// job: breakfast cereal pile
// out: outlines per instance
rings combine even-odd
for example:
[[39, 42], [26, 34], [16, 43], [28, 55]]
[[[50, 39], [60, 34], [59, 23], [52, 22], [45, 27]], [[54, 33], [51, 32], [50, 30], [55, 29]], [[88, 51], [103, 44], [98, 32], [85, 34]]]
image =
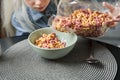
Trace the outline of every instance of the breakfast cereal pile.
[[64, 48], [66, 44], [64, 43], [66, 42], [61, 42], [57, 37], [55, 33], [51, 33], [49, 34], [42, 34], [42, 36], [38, 38], [35, 42], [35, 46], [36, 45], [41, 48]]
[[77, 9], [79, 10], [75, 10], [72, 14], [67, 17], [61, 17], [63, 16], [57, 17], [55, 18], [53, 22], [53, 26], [56, 30], [64, 32], [70, 32], [71, 30], [77, 34], [81, 36], [90, 37], [96, 37], [102, 35], [103, 35], [103, 33], [109, 28], [106, 26], [113, 25], [113, 23], [110, 23], [106, 25], [104, 25], [106, 22], [112, 20], [112, 17], [106, 13], [104, 13], [97, 11], [89, 9]]

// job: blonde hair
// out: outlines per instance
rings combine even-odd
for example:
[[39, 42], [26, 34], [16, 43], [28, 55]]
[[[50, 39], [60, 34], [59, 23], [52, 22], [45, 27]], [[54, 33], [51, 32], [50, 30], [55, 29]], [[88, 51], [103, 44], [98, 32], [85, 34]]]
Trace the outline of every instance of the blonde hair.
[[2, 0], [1, 5], [1, 14], [2, 26], [2, 30], [4, 27], [5, 31], [6, 33], [7, 31], [6, 35], [9, 36], [7, 35], [11, 36], [14, 35], [14, 31], [11, 25], [10, 18], [11, 20], [11, 15], [13, 10], [12, 6], [13, 4], [12, 3], [14, 2], [10, 1], [8, 3], [8, 0]]
[[[29, 21], [28, 15], [26, 11], [26, 6], [24, 0], [9, 0], [11, 1], [7, 0], [2, 0], [1, 7], [1, 13], [2, 27], [3, 28], [5, 29], [6, 35], [7, 37], [11, 36], [15, 36], [15, 30], [11, 24], [12, 13], [15, 12], [15, 15], [18, 22], [19, 20], [19, 22], [24, 29], [30, 32], [36, 29], [32, 26], [34, 26], [30, 20]], [[27, 22], [27, 24], [29, 27], [30, 28], [26, 27], [26, 23], [25, 25], [22, 21], [24, 17], [25, 22], [26, 20]], [[58, 1], [59, 0], [53, 0], [57, 6]], [[21, 12], [19, 14], [19, 10], [20, 8]]]

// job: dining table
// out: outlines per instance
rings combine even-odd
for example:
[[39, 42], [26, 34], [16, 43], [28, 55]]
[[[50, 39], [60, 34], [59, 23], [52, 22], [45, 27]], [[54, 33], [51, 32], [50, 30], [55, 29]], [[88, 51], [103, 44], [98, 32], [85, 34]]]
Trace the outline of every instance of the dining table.
[[[30, 79], [28, 75], [26, 75], [25, 73], [23, 75], [26, 75], [27, 76], [27, 78], [24, 78], [21, 76], [22, 70], [21, 69], [24, 68], [25, 65], [25, 63], [24, 66], [22, 66], [20, 67], [20, 65], [19, 65], [19, 68], [17, 67], [18, 70], [21, 70], [21, 71], [18, 71], [21, 72], [21, 73], [18, 73], [16, 72], [16, 69], [10, 68], [10, 69], [13, 69], [9, 71], [15, 72], [13, 74], [15, 74], [15, 73], [18, 75], [17, 78], [14, 77], [16, 75], [12, 76], [12, 78], [11, 77], [8, 77], [8, 75], [11, 75], [11, 73], [10, 74], [8, 69], [6, 70], [6, 69], [4, 69], [4, 68], [8, 68], [11, 67], [10, 65], [13, 64], [13, 66], [18, 66], [18, 64], [16, 65], [12, 63], [13, 60], [15, 62], [12, 58], [14, 58], [15, 57], [15, 55], [17, 56], [17, 53], [14, 54], [14, 57], [13, 57], [13, 55], [11, 56], [8, 53], [13, 54], [9, 51], [9, 48], [11, 48], [13, 46], [19, 43], [21, 44], [20, 42], [24, 41], [25, 43], [22, 44], [22, 45], [25, 44], [27, 41], [24, 41], [23, 41], [28, 39], [29, 34], [26, 34], [21, 36], [6, 37], [6, 38], [2, 38], [0, 39], [1, 47], [2, 48], [2, 54], [6, 54], [4, 52], [9, 52], [7, 53], [9, 55], [10, 58], [9, 59], [4, 59], [4, 58], [8, 58], [8, 57], [1, 56], [1, 59], [0, 59], [0, 69], [2, 64], [4, 65], [4, 68], [2, 67], [4, 70], [0, 70], [0, 78], [1, 80], [12, 80], [13, 77], [14, 80], [23, 80], [24, 79], [24, 80], [56, 80], [51, 77], [51, 76], [49, 76], [49, 74], [52, 74], [52, 76], [57, 74], [60, 73], [60, 74], [66, 74], [64, 72], [62, 73], [62, 72], [59, 72], [55, 74], [52, 74], [52, 73], [48, 73], [46, 75], [48, 75], [49, 77], [48, 79], [46, 79], [44, 78], [42, 79], [42, 78], [40, 78], [39, 79], [34, 77]], [[120, 69], [119, 68], [120, 68], [120, 47], [118, 47], [118, 45], [116, 47], [115, 44], [113, 44], [111, 43], [111, 44], [109, 44], [109, 41], [106, 43], [106, 42], [103, 42], [99, 40], [92, 39], [94, 41], [99, 44], [105, 47], [106, 48], [112, 53], [113, 56], [113, 55], [116, 61], [117, 64], [117, 66], [115, 66], [117, 68], [117, 72], [114, 75], [115, 75], [114, 80], [119, 80], [120, 79]], [[96, 80], [97, 79], [97, 80], [106, 80], [105, 76], [101, 78], [98, 78], [98, 79], [97, 78], [95, 79], [86, 78], [86, 79], [84, 79], [84, 77], [82, 76], [83, 79], [80, 79], [79, 77], [76, 76], [75, 78], [71, 78], [71, 79], [69, 78], [69, 80]], [[61, 79], [57, 79], [57, 80], [68, 80], [68, 78], [63, 78], [68, 76], [68, 77], [72, 77], [75, 76], [74, 74], [71, 73], [72, 75], [71, 76], [67, 75], [66, 76], [64, 75], [64, 77], [63, 77], [63, 75], [61, 75]], [[70, 70], [71, 68], [68, 67], [69, 65], [65, 65], [65, 63], [64, 64], [62, 64], [62, 62], [61, 62], [62, 66], [61, 65], [58, 65], [58, 64], [54, 65], [54, 66], [58, 66], [59, 68], [63, 67], [63, 65], [64, 65], [69, 68], [68, 69], [67, 68], [62, 70], [66, 70], [66, 69], [68, 70], [69, 69]], [[78, 68], [78, 67], [76, 67], [76, 66], [82, 66], [82, 65], [77, 65], [77, 64], [75, 64], [75, 63], [77, 63], [76, 61], [75, 63], [72, 63], [72, 65], [74, 64], [74, 65], [76, 65], [76, 66], [72, 66], [72, 68], [74, 69], [74, 67], [76, 68]], [[33, 71], [29, 69], [28, 68], [31, 68], [27, 66], [27, 68], [26, 67], [24, 71], [27, 72], [27, 70]], [[34, 75], [35, 73], [30, 72], [31, 75], [30, 76], [34, 75], [34, 76], [36, 76]], [[107, 58], [109, 58], [109, 56], [108, 55], [104, 55], [104, 56], [108, 56]], [[6, 62], [7, 60], [10, 60], [10, 62], [8, 61], [9, 63]], [[80, 73], [78, 72], [79, 70], [73, 70], [77, 72]], [[109, 79], [110, 75], [107, 80], [112, 80], [112, 79]], [[22, 59], [20, 59], [22, 63], [23, 58]], [[54, 69], [55, 67], [53, 67], [53, 70], [56, 70], [56, 69]], [[46, 64], [43, 64], [46, 65], [47, 64], [47, 61], [45, 61], [46, 62]], [[86, 69], [87, 67], [82, 67]], [[103, 71], [102, 74], [105, 75]], [[39, 77], [44, 77], [40, 75]], [[39, 74], [41, 74], [39, 71], [38, 72]], [[48, 67], [50, 64], [48, 63]], [[45, 67], [42, 67], [44, 69], [44, 68], [46, 69]], [[105, 74], [109, 74], [109, 70], [108, 73]], [[22, 54], [18, 55], [21, 56]], [[33, 58], [30, 59], [34, 60]], [[52, 63], [53, 66], [54, 62]], [[91, 38], [88, 38], [88, 39], [91, 39]], [[15, 49], [12, 50], [15, 51]], [[88, 66], [91, 67], [91, 65]], [[34, 67], [32, 68], [34, 70]], [[98, 77], [101, 77], [98, 75]], [[12, 59], [11, 61], [10, 59]], [[20, 61], [18, 61], [20, 63]], [[31, 61], [31, 63], [33, 62]], [[43, 62], [41, 62], [42, 64]], [[84, 63], [82, 63], [84, 65]], [[28, 65], [27, 63], [26, 65]], [[111, 63], [110, 65], [112, 65]], [[36, 72], [38, 71], [36, 70]], [[29, 52], [29, 53], [32, 51]], [[51, 67], [52, 70], [52, 67]], [[3, 73], [6, 72], [6, 73]], [[21, 79], [18, 78], [21, 78]], [[4, 61], [2, 62], [2, 61]], [[29, 64], [31, 64], [29, 63]], [[35, 63], [34, 64], [35, 65]], [[21, 67], [23, 67], [21, 68]], [[59, 70], [59, 69], [57, 68]], [[43, 72], [43, 73], [45, 73]], [[86, 74], [87, 74], [88, 72]], [[97, 72], [96, 73], [97, 74]], [[60, 77], [60, 75], [59, 76]], [[74, 75], [72, 76], [72, 75]], [[58, 78], [58, 76], [57, 77]], [[22, 47], [22, 46], [21, 46]], [[24, 49], [24, 48], [23, 48]], [[19, 50], [20, 51], [20, 50]], [[21, 51], [22, 52], [22, 51]], [[104, 53], [103, 53], [104, 54]], [[25, 55], [24, 55], [25, 56]], [[34, 56], [33, 57], [34, 57]], [[27, 59], [26, 59], [27, 60]], [[64, 61], [64, 60], [63, 60]], [[59, 61], [58, 61], [59, 62]], [[109, 62], [109, 61], [108, 62]], [[70, 62], [69, 62], [70, 63]], [[3, 64], [4, 63], [4, 64]], [[6, 63], [6, 64], [5, 63]], [[4, 65], [5, 64], [5, 65]], [[71, 64], [70, 64], [71, 65]], [[86, 65], [86, 64], [85, 64]], [[38, 66], [37, 66], [38, 67]], [[60, 66], [60, 67], [59, 67]], [[113, 66], [114, 67], [114, 66]], [[81, 68], [82, 69], [82, 68]], [[116, 69], [115, 70], [116, 70]], [[42, 71], [42, 70], [41, 71]], [[72, 71], [72, 70], [71, 70]], [[113, 71], [114, 72], [114, 71]], [[8, 73], [7, 73], [8, 72]], [[67, 72], [66, 72], [67, 73]], [[77, 74], [77, 73], [76, 73]], [[19, 75], [18, 74], [19, 74]], [[91, 74], [92, 75], [92, 74]], [[7, 75], [7, 76], [6, 75]], [[89, 75], [90, 76], [90, 75]], [[19, 77], [18, 77], [19, 76]], [[21, 77], [20, 77], [21, 76]]]

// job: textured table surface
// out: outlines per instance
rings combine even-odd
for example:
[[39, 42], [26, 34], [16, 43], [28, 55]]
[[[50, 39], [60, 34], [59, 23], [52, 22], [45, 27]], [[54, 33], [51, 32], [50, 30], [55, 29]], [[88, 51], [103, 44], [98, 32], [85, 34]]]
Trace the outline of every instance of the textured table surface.
[[66, 56], [60, 59], [54, 60], [48, 60], [40, 57], [39, 54], [35, 53], [31, 48], [28, 43], [27, 40], [24, 40], [14, 45], [5, 51], [4, 55], [0, 58], [0, 80], [114, 80], [115, 76], [117, 72], [117, 65], [116, 61], [114, 57], [108, 49], [97, 43], [94, 44], [94, 46], [95, 58], [99, 59], [101, 62], [101, 64], [91, 65], [84, 62], [83, 60], [89, 56], [89, 52], [87, 47], [88, 45], [87, 40], [80, 38], [77, 43], [74, 49]]

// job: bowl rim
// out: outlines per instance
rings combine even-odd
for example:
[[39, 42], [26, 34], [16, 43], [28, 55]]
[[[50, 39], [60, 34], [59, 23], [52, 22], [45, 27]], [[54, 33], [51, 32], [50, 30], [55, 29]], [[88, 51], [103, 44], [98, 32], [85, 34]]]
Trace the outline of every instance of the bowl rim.
[[[71, 46], [72, 45], [76, 44], [76, 43], [78, 39], [77, 40], [78, 36], [74, 33], [67, 33], [65, 34], [70, 34], [75, 36], [76, 39], [74, 40], [73, 44], [71, 44], [68, 46], [66, 46], [62, 48], [41, 48], [33, 44], [30, 40], [30, 36], [37, 31], [39, 31], [45, 29], [52, 29], [54, 28], [48, 27], [44, 27], [46, 28], [42, 28], [32, 31], [29, 35], [27, 39], [28, 39], [28, 43], [34, 47], [42, 50], [58, 50], [67, 48]], [[62, 32], [60, 33], [64, 33], [66, 32]], [[59, 30], [58, 32], [60, 32]], [[56, 31], [57, 31], [58, 30], [56, 30]], [[55, 29], [54, 29], [54, 30], [55, 30]]]

